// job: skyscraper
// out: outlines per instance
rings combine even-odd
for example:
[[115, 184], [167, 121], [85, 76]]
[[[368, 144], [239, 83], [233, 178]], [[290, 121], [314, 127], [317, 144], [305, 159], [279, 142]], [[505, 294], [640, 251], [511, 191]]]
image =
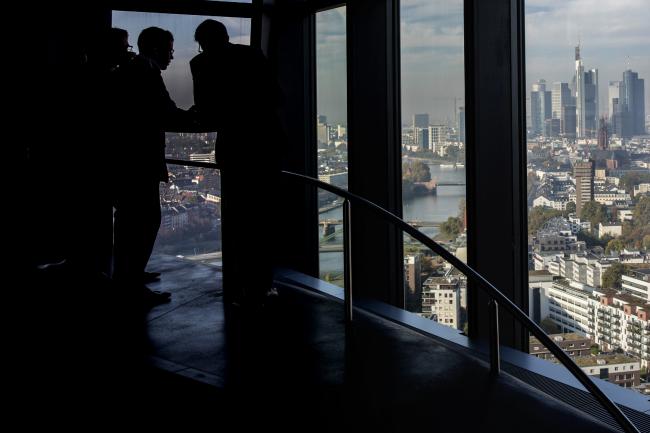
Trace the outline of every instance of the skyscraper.
[[563, 107], [571, 103], [571, 94], [568, 83], [560, 82], [554, 82], [552, 90], [552, 118], [557, 119], [561, 119], [561, 112]]
[[576, 214], [580, 216], [584, 204], [594, 199], [594, 181], [595, 167], [593, 159], [588, 161], [578, 162], [575, 163], [573, 172], [575, 180], [576, 192]]
[[611, 133], [622, 136], [621, 132], [620, 93], [621, 81], [610, 81], [608, 89], [608, 112], [610, 121], [611, 129]]
[[428, 113], [423, 113], [421, 114], [414, 114], [412, 120], [412, 126], [415, 144], [421, 149], [427, 148], [428, 144], [428, 137], [429, 115]]
[[[568, 83], [560, 82], [553, 83], [552, 96], [552, 119], [559, 119], [559, 126], [558, 130], [561, 135], [566, 136], [574, 136], [575, 132], [575, 108]], [[567, 130], [567, 123], [570, 123], [572, 129]], [[573, 113], [567, 108], [573, 106]], [[567, 118], [565, 116], [571, 117], [570, 122], [567, 122]]]
[[645, 115], [645, 105], [644, 80], [638, 78], [638, 73], [629, 70], [623, 71], [623, 80], [610, 82], [609, 89], [609, 105], [612, 129], [614, 133], [621, 137], [628, 138], [636, 134], [645, 134], [646, 131], [644, 119]]
[[598, 99], [598, 69], [592, 69], [585, 72], [580, 52], [580, 46], [575, 46], [575, 72], [576, 112], [576, 136], [580, 138], [583, 137], [592, 137], [596, 135], [598, 127], [598, 118], [599, 114]]
[[544, 128], [546, 120], [551, 118], [552, 114], [552, 101], [551, 92], [546, 90], [546, 81], [542, 79], [532, 85], [531, 98], [531, 115], [532, 131], [533, 135], [544, 135], [545, 128]]
[[644, 80], [638, 78], [638, 73], [629, 70], [623, 71], [623, 80], [621, 83], [621, 95], [619, 101], [622, 111], [629, 111], [629, 125], [630, 131], [624, 136], [631, 136], [637, 134], [645, 134], [645, 103]]
[[562, 107], [561, 116], [561, 120], [560, 131], [563, 136], [572, 138], [576, 136], [576, 107], [575, 103], [572, 98], [571, 104], [566, 106]]
[[587, 137], [596, 137], [599, 125], [598, 80], [598, 69], [592, 69], [584, 73], [584, 88], [585, 126], [585, 132]]
[[585, 103], [584, 70], [580, 53], [580, 45], [575, 48], [575, 78], [576, 112], [576, 137], [585, 137], [585, 124], [586, 120]]
[[424, 113], [422, 114], [414, 114], [413, 117], [412, 123], [414, 128], [428, 128], [429, 124], [429, 115], [428, 113]]

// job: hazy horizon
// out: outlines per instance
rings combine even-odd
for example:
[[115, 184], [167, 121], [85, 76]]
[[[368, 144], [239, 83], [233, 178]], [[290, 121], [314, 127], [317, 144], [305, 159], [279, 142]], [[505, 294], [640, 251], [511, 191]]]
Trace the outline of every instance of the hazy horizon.
[[[531, 84], [544, 78], [550, 86], [557, 81], [571, 83], [574, 71], [574, 48], [580, 41], [584, 68], [599, 70], [599, 106], [601, 113], [607, 113], [608, 81], [620, 81], [624, 70], [633, 69], [645, 82], [646, 114], [650, 114], [650, 35], [646, 28], [650, 18], [650, 8], [645, 0], [613, 0], [599, 1], [596, 6], [592, 0], [526, 0], [526, 99], [530, 98]], [[462, 0], [401, 0], [401, 21], [402, 125], [408, 125], [414, 113], [429, 113], [432, 124], [454, 119], [454, 99], [457, 107], [464, 106], [464, 41]], [[327, 89], [318, 93], [319, 114], [327, 116], [329, 123], [347, 124], [346, 117], [345, 6], [317, 13], [317, 50], [319, 54], [318, 75], [323, 82], [318, 87]], [[163, 75], [172, 96], [180, 107], [192, 106], [192, 87], [187, 62], [198, 53], [192, 34], [197, 25], [207, 17], [113, 11], [114, 25], [125, 28], [130, 34], [130, 43], [135, 46], [140, 30], [153, 24], [171, 30], [175, 38], [175, 59]], [[249, 44], [251, 19], [213, 17], [225, 23], [234, 43]]]

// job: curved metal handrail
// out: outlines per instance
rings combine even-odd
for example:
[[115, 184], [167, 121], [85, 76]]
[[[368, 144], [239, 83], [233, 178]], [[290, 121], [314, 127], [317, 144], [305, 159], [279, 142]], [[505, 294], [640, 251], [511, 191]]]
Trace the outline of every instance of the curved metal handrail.
[[[600, 403], [613, 417], [626, 432], [633, 433], [640, 432], [621, 410], [577, 365], [552, 339], [515, 304], [478, 272], [463, 262], [439, 244], [395, 215], [372, 202], [348, 191], [302, 174], [285, 171], [280, 171], [283, 175], [313, 186], [323, 189], [340, 196], [351, 202], [360, 203], [377, 214], [386, 221], [395, 225], [439, 255], [453, 266], [475, 282], [494, 300], [502, 305], [536, 337], [543, 344]], [[208, 168], [219, 169], [218, 164], [171, 159], [167, 159], [167, 163]]]

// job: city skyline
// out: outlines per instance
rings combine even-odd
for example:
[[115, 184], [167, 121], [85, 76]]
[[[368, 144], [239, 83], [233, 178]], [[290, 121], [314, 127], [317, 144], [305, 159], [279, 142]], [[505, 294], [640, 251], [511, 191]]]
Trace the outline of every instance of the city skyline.
[[[551, 88], [554, 82], [570, 82], [575, 68], [573, 60], [574, 48], [580, 41], [585, 69], [599, 69], [599, 110], [604, 114], [607, 110], [608, 82], [620, 80], [623, 70], [630, 69], [639, 73], [639, 78], [650, 79], [650, 35], [645, 28], [650, 19], [650, 10], [644, 0], [601, 1], [597, 7], [587, 0], [526, 0], [526, 39], [527, 99], [532, 83], [544, 78]], [[464, 106], [463, 6], [460, 0], [449, 2], [441, 0], [403, 0], [401, 7], [402, 122], [406, 126], [414, 113], [429, 113], [432, 121], [441, 122], [454, 118], [454, 98], [456, 107]], [[186, 63], [197, 53], [197, 46], [193, 39], [194, 28], [207, 17], [113, 11], [114, 25], [123, 27], [130, 33], [130, 43], [135, 46], [140, 29], [156, 24], [173, 32], [177, 49], [169, 69], [163, 75], [173, 97], [181, 108], [192, 104], [191, 81]], [[319, 95], [321, 112], [331, 123], [347, 124], [347, 103], [345, 56], [345, 6], [318, 13], [323, 19], [319, 23], [318, 49], [325, 60], [319, 68], [319, 75], [332, 78], [325, 83], [328, 91]], [[250, 43], [250, 18], [212, 17], [226, 24], [233, 43]], [[650, 107], [650, 92], [645, 92], [646, 107]]]
[[[604, 115], [607, 110], [608, 81], [621, 81], [623, 71], [630, 69], [639, 73], [639, 78], [650, 79], [650, 34], [647, 30], [647, 24], [650, 20], [650, 9], [646, 0], [600, 1], [596, 4], [587, 0], [526, 0], [526, 54], [527, 98], [533, 83], [543, 78], [550, 85], [555, 82], [566, 82], [570, 84], [575, 71], [574, 49], [576, 45], [581, 45], [581, 55], [585, 71], [598, 68], [599, 76], [599, 112]], [[645, 100], [646, 107], [650, 106], [650, 95], [646, 91]]]

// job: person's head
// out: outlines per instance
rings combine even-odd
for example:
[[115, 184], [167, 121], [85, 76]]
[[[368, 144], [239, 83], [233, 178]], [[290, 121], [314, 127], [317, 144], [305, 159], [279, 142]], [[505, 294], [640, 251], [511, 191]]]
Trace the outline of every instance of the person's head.
[[229, 37], [226, 28], [223, 23], [212, 19], [207, 19], [200, 24], [196, 29], [194, 38], [199, 44], [202, 50], [209, 51], [223, 46], [229, 42]]
[[173, 36], [171, 32], [157, 27], [150, 27], [143, 30], [138, 37], [138, 45], [139, 53], [144, 56], [152, 59], [157, 63], [161, 70], [165, 70], [173, 58]]
[[88, 58], [91, 63], [98, 66], [112, 68], [119, 66], [129, 60], [132, 55], [130, 51], [130, 46], [128, 40], [128, 32], [120, 28], [112, 28], [103, 31], [92, 40], [88, 50]]
[[112, 66], [118, 66], [122, 64], [126, 61], [131, 58], [132, 54], [130, 51], [132, 48], [128, 41], [129, 34], [126, 30], [119, 28], [111, 28], [108, 33], [107, 48], [108, 57], [109, 61]]

